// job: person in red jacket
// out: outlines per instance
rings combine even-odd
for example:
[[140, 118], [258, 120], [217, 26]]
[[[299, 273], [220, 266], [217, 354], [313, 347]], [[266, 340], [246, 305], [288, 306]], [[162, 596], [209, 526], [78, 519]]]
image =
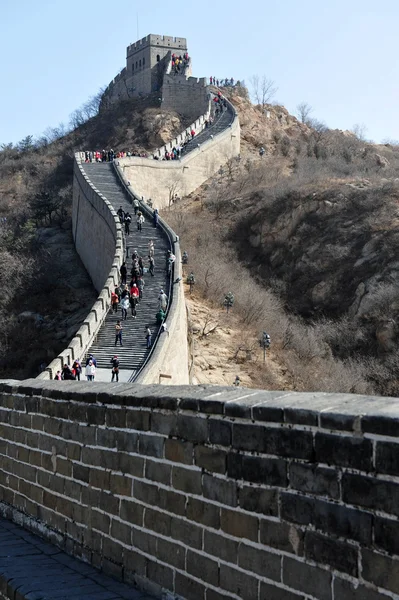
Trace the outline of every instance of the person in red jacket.
[[119, 301], [118, 295], [114, 292], [112, 292], [111, 295], [111, 303], [113, 311], [116, 313], [118, 309], [118, 305]]

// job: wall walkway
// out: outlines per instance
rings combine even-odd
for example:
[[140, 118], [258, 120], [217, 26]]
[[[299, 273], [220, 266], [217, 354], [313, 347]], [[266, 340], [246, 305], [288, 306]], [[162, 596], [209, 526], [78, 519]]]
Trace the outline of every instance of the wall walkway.
[[240, 129], [238, 117], [233, 106], [228, 102], [226, 111], [216, 121], [212, 127], [205, 129], [204, 124], [210, 113], [205, 114], [179, 136], [155, 152], [156, 156], [163, 157], [165, 152], [182, 143], [193, 128], [197, 133], [180, 160], [170, 161], [153, 160], [144, 158], [134, 157], [118, 159], [125, 180], [130, 182], [132, 187], [137, 195], [146, 199], [151, 198], [154, 205], [159, 209], [168, 206], [170, 197], [187, 195], [199, 187], [208, 179], [218, 172], [221, 166], [240, 154]]
[[334, 394], [301, 394], [203, 386], [183, 387], [91, 384], [68, 382], [45, 382], [37, 380], [0, 384], [0, 513], [38, 531], [67, 551], [127, 581], [133, 580], [159, 597], [164, 593], [190, 600], [383, 600], [399, 598], [399, 544], [398, 540], [399, 494], [399, 399]]

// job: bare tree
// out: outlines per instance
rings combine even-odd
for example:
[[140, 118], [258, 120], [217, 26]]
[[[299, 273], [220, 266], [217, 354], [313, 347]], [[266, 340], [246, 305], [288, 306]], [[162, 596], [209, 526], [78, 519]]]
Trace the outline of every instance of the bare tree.
[[167, 185], [168, 195], [168, 207], [170, 208], [177, 196], [178, 191], [181, 189], [182, 179], [181, 173], [175, 173], [171, 182]]
[[366, 135], [367, 128], [365, 124], [363, 123], [358, 123], [353, 126], [351, 131], [356, 137], [359, 141], [365, 141], [366, 139]]
[[253, 75], [250, 79], [251, 88], [251, 92], [252, 98], [255, 104], [260, 105], [264, 108], [275, 95], [278, 89], [279, 88], [275, 86], [275, 82], [265, 76]]
[[313, 112], [313, 109], [311, 105], [305, 102], [302, 102], [297, 105], [296, 110], [298, 117], [301, 121], [302, 123], [307, 124], [311, 113]]

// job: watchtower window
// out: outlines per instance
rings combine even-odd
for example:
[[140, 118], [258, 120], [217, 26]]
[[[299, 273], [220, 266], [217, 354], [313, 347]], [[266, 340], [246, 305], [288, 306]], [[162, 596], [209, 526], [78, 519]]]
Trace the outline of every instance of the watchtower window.
[[139, 66], [141, 69], [141, 62], [142, 62], [140, 58], [139, 62]]
[[161, 61], [160, 60], [160, 56], [158, 53], [157, 58], [157, 62]]
[[132, 63], [132, 72], [134, 72], [134, 63]]
[[143, 68], [145, 64], [145, 57], [144, 59], [143, 57], [142, 62]]
[[136, 71], [138, 67], [138, 62], [136, 60]]

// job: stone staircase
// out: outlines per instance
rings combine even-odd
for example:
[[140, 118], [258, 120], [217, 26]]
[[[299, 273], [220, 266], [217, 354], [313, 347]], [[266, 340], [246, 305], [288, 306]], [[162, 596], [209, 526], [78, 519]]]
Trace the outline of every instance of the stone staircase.
[[[112, 205], [116, 211], [121, 207], [132, 214], [131, 235], [126, 237], [126, 262], [128, 270], [127, 284], [130, 280], [131, 258], [134, 249], [143, 257], [144, 265], [147, 266], [148, 244], [151, 238], [155, 246], [155, 274], [153, 278], [148, 272], [144, 276], [145, 286], [142, 300], [137, 307], [137, 315], [134, 320], [129, 311], [127, 320], [123, 321], [123, 346], [118, 345], [115, 349], [115, 326], [117, 319], [121, 319], [121, 309], [116, 313], [110, 310], [89, 351], [97, 359], [97, 368], [111, 370], [111, 359], [116, 353], [120, 361], [120, 369], [130, 371], [129, 380], [133, 381], [148, 357], [150, 352], [146, 347], [145, 330], [148, 325], [152, 332], [153, 345], [156, 340], [159, 330], [154, 317], [158, 309], [158, 298], [161, 287], [170, 298], [170, 282], [166, 270], [166, 253], [171, 247], [170, 242], [165, 233], [159, 228], [154, 228], [150, 217], [144, 214], [146, 219], [141, 233], [137, 231], [136, 222], [132, 205], [115, 172], [112, 163], [82, 163], [82, 167], [93, 185], [99, 190]], [[228, 128], [234, 119], [234, 108], [228, 103], [224, 112], [215, 119], [213, 125], [199, 133], [185, 148], [183, 156], [196, 149], [201, 144]]]
[[193, 150], [197, 148], [198, 144], [202, 144], [210, 139], [214, 136], [220, 133], [229, 127], [233, 123], [235, 114], [232, 105], [229, 103], [227, 103], [227, 107], [222, 114], [217, 117], [213, 117], [214, 119], [213, 125], [205, 129], [197, 135], [195, 135], [194, 139], [186, 145], [182, 154], [183, 157]]
[[144, 276], [145, 287], [142, 300], [137, 306], [137, 315], [134, 320], [129, 309], [127, 320], [123, 321], [123, 348], [119, 344], [115, 349], [115, 326], [117, 319], [121, 319], [121, 309], [116, 313], [110, 310], [96, 338], [89, 351], [94, 355], [97, 361], [97, 367], [111, 369], [110, 361], [116, 353], [120, 361], [120, 369], [133, 371], [132, 379], [145, 361], [149, 353], [146, 347], [145, 329], [148, 324], [152, 332], [152, 340], [155, 340], [159, 328], [156, 324], [155, 317], [158, 307], [158, 298], [161, 287], [169, 297], [169, 284], [166, 269], [166, 254], [170, 247], [168, 238], [159, 227], [155, 228], [149, 217], [144, 214], [146, 220], [141, 233], [137, 231], [136, 221], [133, 208], [117, 177], [112, 164], [108, 163], [82, 163], [82, 167], [93, 185], [101, 192], [117, 211], [122, 204], [123, 211], [128, 211], [132, 214], [131, 233], [126, 238], [126, 263], [128, 270], [127, 284], [130, 282], [131, 256], [135, 249], [143, 258], [144, 266], [148, 266], [148, 243], [152, 238], [155, 248], [155, 273], [153, 278], [148, 272]]

